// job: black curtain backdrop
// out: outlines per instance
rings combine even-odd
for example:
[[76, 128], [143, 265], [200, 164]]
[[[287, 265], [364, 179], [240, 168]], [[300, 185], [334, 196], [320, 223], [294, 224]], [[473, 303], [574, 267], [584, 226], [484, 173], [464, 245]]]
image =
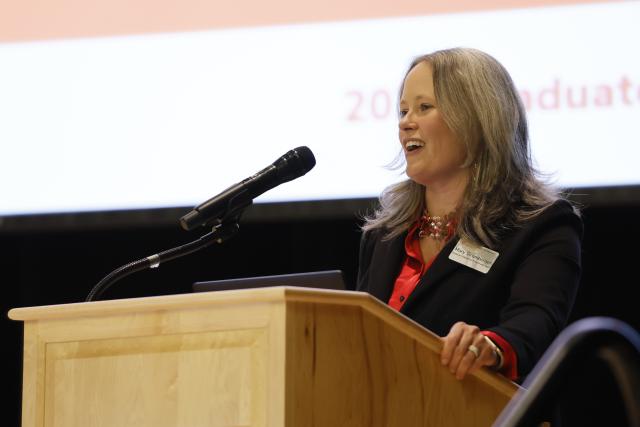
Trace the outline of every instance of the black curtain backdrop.
[[[3, 425], [18, 426], [20, 418], [22, 359], [22, 324], [7, 319], [6, 313], [10, 308], [79, 302], [83, 301], [90, 290], [99, 280], [114, 269], [129, 262], [196, 239], [202, 232], [185, 232], [178, 228], [177, 218], [175, 224], [166, 225], [91, 227], [61, 231], [24, 231], [0, 232], [0, 282], [2, 286], [3, 332], [2, 358], [6, 391]], [[354, 287], [357, 270], [360, 221], [356, 215], [316, 216], [306, 220], [302, 214], [291, 220], [261, 220], [255, 217], [241, 225], [239, 234], [223, 245], [210, 247], [199, 253], [164, 264], [157, 270], [136, 273], [118, 282], [104, 295], [105, 299], [188, 293], [194, 281], [336, 269], [343, 270], [349, 287]], [[592, 316], [610, 316], [623, 320], [640, 331], [640, 310], [636, 307], [639, 296], [637, 274], [639, 263], [636, 247], [640, 239], [640, 204], [622, 204], [583, 208], [586, 235], [583, 244], [583, 275], [577, 300], [570, 321]], [[603, 408], [607, 405], [606, 397], [598, 402]]]

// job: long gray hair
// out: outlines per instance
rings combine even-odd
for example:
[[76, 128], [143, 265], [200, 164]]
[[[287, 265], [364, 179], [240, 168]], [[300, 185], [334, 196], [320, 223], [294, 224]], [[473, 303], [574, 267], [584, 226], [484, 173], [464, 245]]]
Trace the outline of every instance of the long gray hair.
[[[471, 178], [458, 211], [460, 216], [456, 234], [462, 239], [492, 248], [496, 246], [507, 231], [536, 216], [561, 196], [543, 181], [533, 165], [529, 147], [528, 127], [524, 107], [513, 82], [505, 68], [490, 55], [474, 49], [454, 48], [436, 52], [415, 58], [406, 74], [421, 62], [428, 62], [432, 67], [435, 96], [444, 121], [465, 147], [467, 155], [465, 165], [471, 167]], [[379, 228], [385, 229], [385, 238], [389, 239], [403, 233], [418, 219], [425, 207], [425, 187], [411, 180], [406, 180], [385, 189], [380, 197], [379, 207], [372, 215], [365, 217], [364, 232]]]

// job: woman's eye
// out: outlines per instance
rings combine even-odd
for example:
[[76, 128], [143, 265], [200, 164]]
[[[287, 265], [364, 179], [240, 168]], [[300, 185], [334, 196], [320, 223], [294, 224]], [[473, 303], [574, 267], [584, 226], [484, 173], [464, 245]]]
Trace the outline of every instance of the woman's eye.
[[406, 116], [407, 112], [407, 110], [400, 110], [399, 112], [399, 116], [402, 117]]
[[421, 104], [420, 107], [421, 111], [425, 111], [433, 107], [431, 106], [433, 105], [427, 104]]

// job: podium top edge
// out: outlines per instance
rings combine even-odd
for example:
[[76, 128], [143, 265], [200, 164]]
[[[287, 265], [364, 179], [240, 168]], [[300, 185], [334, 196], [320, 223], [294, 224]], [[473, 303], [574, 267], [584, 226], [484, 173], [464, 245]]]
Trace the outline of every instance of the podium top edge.
[[178, 294], [146, 297], [75, 303], [17, 308], [9, 309], [8, 316], [11, 320], [22, 321], [44, 320], [55, 319], [65, 319], [88, 316], [101, 316], [137, 312], [160, 311], [185, 308], [198, 308], [207, 306], [224, 305], [236, 303], [258, 303], [302, 301], [324, 303], [340, 303], [350, 305], [359, 305], [368, 300], [378, 302], [374, 297], [364, 292], [344, 291], [298, 287], [275, 286], [265, 288]]

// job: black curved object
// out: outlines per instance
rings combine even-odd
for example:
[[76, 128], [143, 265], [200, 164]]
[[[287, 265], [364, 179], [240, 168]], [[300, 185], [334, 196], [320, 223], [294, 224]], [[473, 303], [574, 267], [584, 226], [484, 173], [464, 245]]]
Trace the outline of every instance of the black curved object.
[[[626, 426], [640, 427], [640, 334], [629, 325], [619, 320], [606, 317], [591, 317], [577, 321], [565, 329], [556, 339], [537, 364], [523, 385], [523, 389], [519, 391], [504, 409], [493, 425], [495, 427], [510, 427], [539, 426], [541, 422], [548, 421], [549, 410], [557, 414], [562, 412], [561, 403], [568, 393], [577, 392], [576, 375], [589, 375], [589, 372], [577, 372], [587, 359], [595, 359], [606, 367], [614, 385], [619, 393], [626, 417]], [[563, 427], [572, 416], [565, 411], [560, 419]]]
[[253, 199], [265, 192], [281, 184], [292, 180], [304, 175], [315, 166], [316, 160], [311, 150], [305, 146], [301, 146], [287, 152], [273, 163], [259, 172], [228, 188], [216, 196], [195, 207], [180, 219], [180, 223], [183, 229], [189, 231], [201, 226], [208, 226], [224, 222], [229, 218], [239, 216], [247, 207], [253, 203]]
[[233, 236], [238, 230], [239, 226], [237, 220], [231, 222], [218, 225], [210, 232], [204, 235], [197, 240], [132, 262], [122, 266], [108, 274], [97, 284], [92, 289], [84, 301], [88, 302], [95, 301], [112, 285], [119, 280], [133, 273], [147, 269], [157, 268], [161, 263], [185, 256], [205, 248], [215, 243], [220, 244]]

